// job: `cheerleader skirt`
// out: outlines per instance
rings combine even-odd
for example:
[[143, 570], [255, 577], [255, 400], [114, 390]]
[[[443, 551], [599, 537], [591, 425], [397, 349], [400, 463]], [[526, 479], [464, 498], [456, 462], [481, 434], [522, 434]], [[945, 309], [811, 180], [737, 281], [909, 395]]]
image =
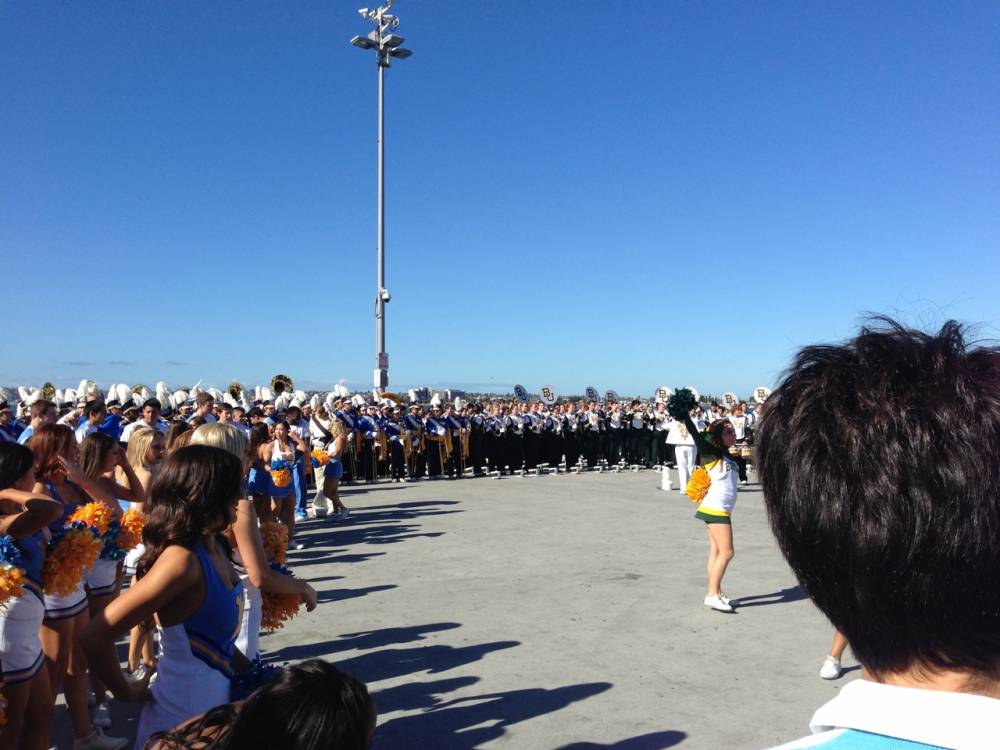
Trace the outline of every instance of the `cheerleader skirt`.
[[76, 590], [67, 596], [62, 596], [51, 594], [44, 594], [45, 620], [59, 620], [73, 618], [88, 608], [83, 578], [77, 584]]
[[17, 684], [31, 680], [40, 670], [45, 663], [39, 636], [39, 630], [45, 615], [45, 608], [41, 597], [32, 590], [25, 589], [20, 597], [11, 599], [0, 607], [0, 659], [4, 684]]
[[236, 639], [236, 647], [251, 661], [259, 655], [259, 639], [262, 620], [262, 595], [260, 590], [252, 584], [247, 576], [242, 576], [245, 595], [243, 614], [240, 627], [240, 631]]
[[118, 561], [114, 560], [98, 559], [90, 570], [85, 572], [84, 580], [92, 596], [98, 597], [111, 595], [115, 593], [118, 571]]
[[248, 474], [248, 489], [250, 494], [267, 496], [272, 495], [272, 484], [270, 474], [268, 471], [255, 467], [251, 467]]
[[342, 461], [338, 458], [336, 459], [331, 459], [325, 467], [325, 475], [332, 478], [339, 479], [342, 477], [344, 472]]

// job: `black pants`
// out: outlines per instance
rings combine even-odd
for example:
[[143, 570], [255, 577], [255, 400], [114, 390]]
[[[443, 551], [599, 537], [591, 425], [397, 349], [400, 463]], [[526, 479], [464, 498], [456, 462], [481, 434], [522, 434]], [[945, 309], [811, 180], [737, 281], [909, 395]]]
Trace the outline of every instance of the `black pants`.
[[730, 454], [730, 457], [738, 464], [738, 473], [740, 481], [747, 481], [747, 460], [740, 455], [736, 455]]
[[362, 477], [367, 482], [373, 482], [376, 478], [376, 460], [374, 448], [374, 440], [371, 438], [365, 438], [362, 442], [361, 465], [362, 463]]
[[622, 457], [623, 449], [622, 431], [612, 427], [610, 431], [609, 448], [607, 457], [608, 463], [612, 465], [617, 464]]
[[658, 431], [654, 431], [654, 441], [656, 449], [656, 463], [662, 466], [666, 465], [671, 454], [669, 447], [666, 442], [666, 431]]
[[577, 464], [580, 455], [579, 442], [579, 433], [575, 431], [568, 431], [564, 433], [564, 453], [566, 457], [567, 467], [570, 468]]
[[524, 458], [525, 468], [529, 470], [534, 470], [539, 462], [541, 436], [528, 428], [524, 433], [523, 444], [524, 442]]
[[513, 432], [507, 432], [505, 435], [505, 461], [511, 472], [520, 471], [524, 463], [524, 454], [523, 437]]
[[486, 451], [489, 471], [502, 471], [505, 464], [505, 456], [504, 458], [505, 447], [503, 435], [491, 432], [486, 434]]
[[436, 441], [426, 440], [426, 455], [427, 475], [431, 477], [440, 477], [443, 471], [442, 460], [444, 447], [442, 442]]
[[486, 463], [487, 452], [486, 447], [486, 436], [483, 430], [481, 428], [473, 430], [470, 434], [470, 463], [476, 476], [483, 475], [483, 468]]
[[[403, 479], [406, 475], [405, 457], [402, 443], [398, 441], [391, 441], [388, 443], [389, 449], [389, 476], [393, 479]], [[404, 440], [409, 438], [400, 438]]]
[[588, 430], [583, 433], [584, 437], [583, 452], [588, 467], [592, 468], [596, 465], [598, 454], [600, 437], [600, 433], [596, 431]]

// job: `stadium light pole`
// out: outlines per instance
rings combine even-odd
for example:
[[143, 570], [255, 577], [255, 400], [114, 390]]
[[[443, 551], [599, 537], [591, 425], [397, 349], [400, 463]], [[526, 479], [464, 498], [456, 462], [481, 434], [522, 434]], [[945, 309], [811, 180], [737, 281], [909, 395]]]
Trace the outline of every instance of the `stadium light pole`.
[[394, 0], [386, 0], [384, 5], [374, 9], [362, 8], [358, 11], [361, 16], [375, 25], [375, 29], [366, 36], [356, 36], [351, 39], [351, 44], [362, 49], [375, 50], [377, 65], [377, 90], [378, 106], [377, 129], [377, 284], [375, 304], [376, 344], [376, 366], [374, 372], [374, 389], [382, 392], [388, 385], [388, 356], [385, 350], [385, 305], [392, 299], [385, 285], [385, 196], [384, 127], [384, 73], [394, 59], [405, 59], [413, 53], [409, 50], [402, 48], [403, 38], [393, 33], [399, 24], [399, 19], [389, 12]]

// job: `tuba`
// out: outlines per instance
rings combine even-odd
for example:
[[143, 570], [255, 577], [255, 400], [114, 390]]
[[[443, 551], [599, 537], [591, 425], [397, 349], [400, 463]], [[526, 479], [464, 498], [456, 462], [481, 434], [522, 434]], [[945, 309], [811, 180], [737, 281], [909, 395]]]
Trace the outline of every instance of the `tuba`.
[[286, 391], [290, 392], [294, 390], [294, 384], [292, 380], [289, 376], [282, 374], [277, 374], [271, 379], [270, 386], [276, 397]]

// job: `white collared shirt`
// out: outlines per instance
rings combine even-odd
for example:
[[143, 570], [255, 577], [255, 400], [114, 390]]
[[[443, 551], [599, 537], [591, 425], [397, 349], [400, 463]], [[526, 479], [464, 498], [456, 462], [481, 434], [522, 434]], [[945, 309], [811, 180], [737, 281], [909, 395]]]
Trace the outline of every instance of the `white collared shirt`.
[[771, 750], [800, 750], [826, 747], [828, 743], [838, 748], [865, 748], [865, 733], [898, 739], [900, 749], [913, 743], [960, 750], [982, 750], [998, 747], [997, 731], [1000, 726], [1000, 700], [973, 694], [893, 686], [860, 679], [847, 684], [836, 697], [817, 710], [810, 722], [811, 736], [776, 747]]

